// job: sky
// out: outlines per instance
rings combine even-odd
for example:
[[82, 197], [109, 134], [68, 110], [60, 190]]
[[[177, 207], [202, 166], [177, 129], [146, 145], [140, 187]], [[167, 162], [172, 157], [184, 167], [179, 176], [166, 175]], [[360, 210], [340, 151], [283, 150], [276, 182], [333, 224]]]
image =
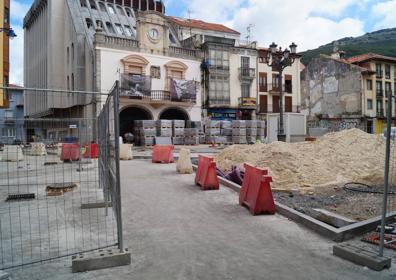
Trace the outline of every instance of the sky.
[[[302, 51], [315, 48], [341, 38], [358, 36], [381, 29], [396, 27], [396, 0], [284, 0], [280, 1], [266, 0], [165, 0], [166, 14], [170, 15], [203, 20], [223, 24], [242, 33], [241, 39], [245, 39], [247, 32], [247, 27], [252, 23], [251, 41], [258, 41], [260, 46], [265, 47], [274, 42], [285, 48], [294, 42], [298, 45], [298, 51]], [[10, 42], [10, 82], [16, 84], [23, 85], [23, 29], [22, 24], [23, 18], [34, 0], [11, 0], [11, 25], [18, 36]]]

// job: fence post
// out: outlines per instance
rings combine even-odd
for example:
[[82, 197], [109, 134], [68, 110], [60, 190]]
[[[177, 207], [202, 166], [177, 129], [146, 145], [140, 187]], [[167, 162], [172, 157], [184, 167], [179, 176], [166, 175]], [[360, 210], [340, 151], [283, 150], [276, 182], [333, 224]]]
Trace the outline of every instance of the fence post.
[[117, 217], [117, 227], [119, 248], [122, 253], [124, 251], [123, 236], [122, 216], [121, 197], [120, 171], [119, 148], [119, 138], [120, 134], [119, 129], [119, 81], [116, 81], [116, 84], [113, 99], [114, 97], [114, 127], [115, 147], [116, 181], [116, 197], [117, 203], [116, 207]]
[[392, 117], [392, 96], [391, 92], [388, 92], [388, 96], [387, 119], [386, 142], [385, 164], [384, 185], [384, 191], [382, 213], [381, 226], [380, 239], [379, 256], [383, 256], [384, 245], [385, 241], [385, 230], [386, 220], [387, 204], [389, 184], [389, 178], [390, 156], [390, 148]]

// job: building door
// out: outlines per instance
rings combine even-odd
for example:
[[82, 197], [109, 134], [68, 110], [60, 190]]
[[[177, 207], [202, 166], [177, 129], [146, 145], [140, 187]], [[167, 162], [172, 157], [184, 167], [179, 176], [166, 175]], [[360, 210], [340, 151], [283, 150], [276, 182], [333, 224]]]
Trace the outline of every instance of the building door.
[[275, 113], [279, 113], [280, 109], [280, 105], [279, 103], [280, 99], [279, 96], [272, 96], [272, 112]]
[[292, 112], [292, 97], [290, 96], [285, 96], [285, 112]]
[[260, 101], [259, 99], [260, 105], [260, 113], [267, 113], [268, 111], [268, 96], [266, 95], [260, 95]]

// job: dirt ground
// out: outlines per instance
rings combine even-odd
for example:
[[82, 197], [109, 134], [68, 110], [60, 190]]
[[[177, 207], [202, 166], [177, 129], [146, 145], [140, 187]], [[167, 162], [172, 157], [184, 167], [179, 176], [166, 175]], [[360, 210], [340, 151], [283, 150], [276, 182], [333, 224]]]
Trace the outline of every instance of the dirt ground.
[[[277, 201], [307, 215], [313, 216], [313, 209], [317, 208], [324, 209], [355, 220], [360, 221], [379, 216], [381, 215], [383, 198], [383, 193], [369, 193], [352, 191], [343, 189], [344, 185], [341, 185], [336, 185], [326, 188], [321, 188], [308, 193], [299, 193], [297, 192], [292, 194], [286, 193], [279, 193], [275, 192], [274, 196]], [[388, 202], [389, 208], [392, 212], [396, 210], [396, 195], [390, 195]], [[372, 188], [364, 187], [357, 185], [351, 185], [357, 188], [359, 187], [363, 190], [383, 191], [383, 186], [373, 186]], [[396, 187], [391, 187], [389, 192], [394, 192]]]

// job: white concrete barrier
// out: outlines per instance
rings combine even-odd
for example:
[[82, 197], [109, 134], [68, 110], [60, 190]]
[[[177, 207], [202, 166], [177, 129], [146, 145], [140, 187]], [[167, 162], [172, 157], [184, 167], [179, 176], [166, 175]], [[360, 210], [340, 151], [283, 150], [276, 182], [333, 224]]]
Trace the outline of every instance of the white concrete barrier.
[[31, 146], [31, 155], [34, 156], [43, 156], [47, 155], [47, 153], [46, 148], [44, 143], [32, 143]]
[[4, 161], [11, 161], [15, 162], [19, 161], [23, 161], [24, 158], [21, 146], [15, 145], [5, 145], [3, 151], [2, 150], [1, 160]]
[[120, 160], [131, 160], [133, 159], [132, 148], [133, 145], [131, 144], [120, 144]]
[[182, 174], [189, 174], [193, 173], [192, 162], [191, 163], [190, 150], [188, 149], [182, 148], [179, 153], [179, 158], [176, 167], [177, 172], [181, 173]]

